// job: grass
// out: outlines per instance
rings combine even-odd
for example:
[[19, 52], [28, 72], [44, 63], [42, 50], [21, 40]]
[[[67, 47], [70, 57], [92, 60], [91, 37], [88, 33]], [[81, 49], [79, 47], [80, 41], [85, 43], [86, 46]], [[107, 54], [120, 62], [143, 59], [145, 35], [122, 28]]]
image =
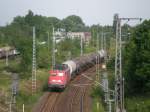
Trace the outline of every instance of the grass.
[[0, 60], [0, 71], [4, 70], [5, 66], [5, 60]]
[[[131, 94], [132, 97], [126, 97], [125, 100], [125, 108], [127, 112], [150, 112], [150, 95], [146, 95], [145, 93], [145, 96], [140, 95], [138, 96], [134, 96], [134, 98]], [[109, 87], [114, 88], [113, 86], [114, 84], [114, 71], [110, 69], [108, 72], [109, 79], [110, 85], [109, 83]]]
[[150, 112], [150, 96], [135, 96], [137, 97], [126, 98], [126, 102], [125, 100], [126, 103], [125, 104], [127, 112]]
[[[31, 87], [31, 78], [26, 79], [28, 78], [21, 79], [21, 77], [20, 76], [19, 85], [19, 89], [18, 93], [16, 97], [16, 107], [18, 112], [22, 111], [22, 107], [23, 103], [25, 106], [25, 110], [28, 112], [32, 112], [32, 109], [35, 104], [42, 95], [44, 91], [44, 89], [47, 87], [48, 75], [49, 77], [48, 70], [44, 69], [38, 69], [37, 72], [37, 91], [35, 95], [32, 95]], [[14, 58], [16, 59], [9, 60], [9, 65], [10, 66], [6, 67], [5, 62], [5, 60], [0, 60], [0, 93], [3, 90], [5, 94], [7, 94], [9, 97], [11, 94], [11, 85], [12, 81], [11, 77], [11, 73], [8, 72], [12, 70], [16, 71], [18, 67], [19, 63], [19, 59], [18, 58]], [[1, 101], [0, 104], [0, 105], [2, 108], [4, 104], [1, 103], [2, 102], [4, 103], [5, 101]], [[30, 74], [32, 73], [28, 73], [28, 76], [32, 75]], [[6, 100], [5, 99], [0, 98], [0, 100]], [[2, 96], [4, 97], [6, 96]]]
[[22, 109], [23, 103], [25, 107], [25, 110], [28, 112], [32, 112], [32, 108], [33, 108], [35, 104], [38, 100], [40, 97], [41, 95], [42, 97], [42, 92], [39, 92], [34, 95], [27, 95], [26, 93], [20, 92], [18, 96], [17, 97], [17, 110], [20, 112]]
[[0, 60], [0, 90], [7, 91], [10, 89], [11, 79], [11, 74], [3, 70], [6, 68], [5, 61], [6, 60]]
[[[6, 76], [6, 77], [0, 78], [0, 89], [4, 91], [8, 91], [8, 90], [10, 87], [11, 82], [10, 78]], [[0, 76], [1, 77], [2, 73]]]
[[105, 112], [104, 109], [104, 107], [103, 107], [101, 99], [95, 98], [93, 98], [92, 108], [93, 106], [92, 111], [93, 112]]
[[91, 92], [92, 102], [92, 112], [105, 112], [104, 106], [104, 102], [102, 101], [103, 99], [102, 95], [103, 97], [103, 93], [99, 86], [96, 86], [94, 85]]
[[27, 80], [22, 80], [20, 86], [20, 91], [17, 98], [17, 104], [18, 110], [20, 110], [21, 111], [23, 103], [25, 106], [25, 110], [28, 112], [32, 112], [32, 109], [40, 97], [41, 97], [44, 92], [44, 89], [46, 85], [47, 87], [48, 71], [44, 69], [40, 69], [42, 70], [37, 70], [37, 92], [33, 95], [32, 96], [31, 86], [32, 88], [31, 83], [31, 79]]
[[6, 66], [6, 60], [5, 59], [1, 60], [0, 61], [0, 71], [6, 71], [11, 72], [11, 71], [15, 72], [18, 71], [20, 59], [18, 58], [9, 58], [8, 61], [8, 66]]

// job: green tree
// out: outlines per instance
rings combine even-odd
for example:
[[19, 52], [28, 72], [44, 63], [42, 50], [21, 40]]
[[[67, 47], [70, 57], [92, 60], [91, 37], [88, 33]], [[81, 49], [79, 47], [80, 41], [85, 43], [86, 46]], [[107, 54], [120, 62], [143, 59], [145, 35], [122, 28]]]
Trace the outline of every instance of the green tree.
[[61, 42], [57, 45], [57, 50], [59, 51], [55, 54], [57, 54], [57, 60], [55, 60], [59, 63], [60, 63], [65, 60], [68, 60], [69, 57], [72, 58], [79, 56], [80, 52], [80, 40], [78, 39], [71, 39], [67, 38]]
[[75, 15], [70, 15], [72, 16], [69, 16], [62, 20], [62, 26], [65, 30], [66, 28], [67, 33], [69, 31], [75, 32], [77, 31], [81, 31], [85, 30], [85, 25], [80, 17]]
[[132, 38], [130, 42], [126, 47], [125, 54], [125, 75], [127, 83], [127, 90], [128, 92], [137, 94], [138, 93], [150, 92], [150, 57], [150, 20], [148, 21], [146, 20], [140, 25], [135, 28], [133, 33]]
[[37, 64], [39, 68], [49, 68], [51, 64], [51, 51], [49, 50], [48, 52], [48, 49], [46, 45], [38, 45], [37, 49], [38, 48], [37, 60]]

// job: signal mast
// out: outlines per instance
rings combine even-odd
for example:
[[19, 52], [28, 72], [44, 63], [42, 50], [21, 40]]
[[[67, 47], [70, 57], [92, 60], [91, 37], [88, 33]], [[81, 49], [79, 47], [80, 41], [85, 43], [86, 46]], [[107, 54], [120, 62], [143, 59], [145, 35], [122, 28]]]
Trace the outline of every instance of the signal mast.
[[117, 14], [116, 13], [114, 17], [114, 21], [116, 28], [116, 49], [115, 64], [115, 112], [126, 112], [124, 105], [124, 77], [122, 75], [122, 41], [121, 26], [121, 21], [124, 20], [128, 20], [126, 21], [133, 20], [140, 20], [141, 22], [141, 18], [119, 18], [119, 15]]

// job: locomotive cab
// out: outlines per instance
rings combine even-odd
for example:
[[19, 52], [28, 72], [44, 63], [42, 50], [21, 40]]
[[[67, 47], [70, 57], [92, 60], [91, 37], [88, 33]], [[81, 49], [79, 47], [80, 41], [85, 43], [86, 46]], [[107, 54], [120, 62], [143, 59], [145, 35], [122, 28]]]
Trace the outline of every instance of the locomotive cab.
[[65, 88], [67, 83], [70, 79], [70, 75], [69, 74], [70, 72], [68, 66], [64, 64], [60, 64], [62, 65], [55, 65], [52, 70], [49, 71], [50, 77], [49, 75], [49, 79], [48, 86], [51, 88], [57, 88], [60, 89], [58, 88], [62, 89]]

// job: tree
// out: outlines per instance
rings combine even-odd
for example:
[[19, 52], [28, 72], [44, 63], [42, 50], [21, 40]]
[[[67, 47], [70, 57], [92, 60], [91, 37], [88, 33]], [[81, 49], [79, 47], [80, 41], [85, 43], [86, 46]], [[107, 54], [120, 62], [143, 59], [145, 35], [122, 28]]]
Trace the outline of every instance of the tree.
[[148, 21], [146, 20], [140, 25], [135, 28], [132, 37], [131, 42], [126, 46], [125, 55], [125, 76], [127, 83], [127, 90], [128, 92], [137, 94], [138, 93], [150, 92], [150, 57], [150, 20]]
[[25, 17], [25, 22], [29, 24], [30, 26], [34, 26], [34, 19], [33, 21], [34, 13], [30, 10], [29, 10], [27, 15]]
[[69, 16], [62, 20], [62, 26], [65, 30], [66, 29], [67, 32], [70, 31], [74, 32], [81, 31], [85, 28], [85, 25], [82, 20], [79, 16], [78, 16], [73, 15]]
[[57, 54], [58, 58], [57, 58], [59, 63], [63, 61], [68, 59], [69, 53], [70, 51], [71, 58], [73, 58], [79, 56], [80, 52], [80, 40], [78, 39], [72, 39], [66, 38], [66, 39], [62, 41], [58, 46], [57, 44], [58, 53]]
[[40, 45], [38, 46], [37, 44], [37, 54], [38, 52], [37, 57], [37, 64], [39, 68], [49, 68], [51, 64], [51, 58], [52, 60], [51, 55], [51, 51], [48, 51], [47, 45]]
[[[14, 18], [12, 22], [8, 25], [4, 27], [0, 28], [0, 42], [7, 45], [14, 46], [20, 53], [20, 60], [19, 72], [26, 72], [31, 71], [32, 61], [32, 27], [35, 26], [36, 28], [36, 36], [37, 42], [41, 42], [49, 40], [48, 39], [48, 33], [49, 31], [49, 36], [51, 40], [53, 27], [54, 27], [56, 31], [59, 28], [63, 28], [67, 30], [68, 31], [88, 31], [89, 29], [89, 27], [85, 25], [80, 17], [75, 15], [69, 16], [61, 21], [61, 20], [55, 17], [47, 17], [39, 15], [34, 14], [30, 9], [27, 14], [24, 16], [18, 16]], [[55, 55], [59, 57], [59, 60], [57, 61], [61, 62], [65, 60], [70, 51], [72, 56], [78, 56], [76, 55], [80, 54], [80, 40], [74, 40], [66, 39], [66, 40], [58, 44], [58, 50], [60, 50], [60, 54], [56, 55], [58, 54]], [[40, 46], [37, 45], [37, 56], [38, 54], [37, 60], [38, 62], [37, 63], [38, 67], [47, 68], [48, 65], [49, 67], [50, 61], [50, 54], [46, 52], [48, 51], [47, 48]], [[52, 45], [52, 41], [50, 41], [50, 45]], [[50, 47], [49, 51], [51, 49]]]

